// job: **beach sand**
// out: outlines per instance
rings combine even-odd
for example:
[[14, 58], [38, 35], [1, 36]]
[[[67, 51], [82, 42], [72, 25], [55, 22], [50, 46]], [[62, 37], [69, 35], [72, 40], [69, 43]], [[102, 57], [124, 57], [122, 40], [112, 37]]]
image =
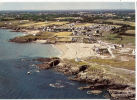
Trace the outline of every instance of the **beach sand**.
[[63, 59], [65, 58], [69, 59], [80, 58], [84, 58], [92, 56], [97, 56], [97, 55], [93, 50], [94, 46], [98, 46], [100, 45], [95, 43], [93, 44], [78, 43], [58, 43], [54, 45], [56, 46], [54, 47], [56, 47], [61, 51], [61, 55], [59, 57]]
[[37, 40], [33, 42], [36, 43], [43, 43], [43, 44], [47, 42], [47, 40]]

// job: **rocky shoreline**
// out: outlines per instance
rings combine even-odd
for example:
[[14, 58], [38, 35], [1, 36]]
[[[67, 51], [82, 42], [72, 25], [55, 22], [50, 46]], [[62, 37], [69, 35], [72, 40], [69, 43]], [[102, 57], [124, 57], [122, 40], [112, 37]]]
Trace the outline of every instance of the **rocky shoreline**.
[[80, 90], [85, 90], [89, 89], [92, 91], [88, 91], [88, 93], [99, 94], [100, 94], [103, 89], [107, 90], [109, 94], [111, 99], [114, 100], [134, 100], [135, 96], [135, 86], [127, 83], [121, 83], [117, 80], [115, 80], [108, 77], [111, 77], [111, 75], [107, 76], [107, 73], [104, 74], [103, 72], [97, 73], [99, 72], [92, 72], [88, 69], [90, 69], [90, 66], [88, 65], [75, 65], [65, 60], [60, 60], [62, 59], [55, 57], [57, 58], [38, 58], [37, 60], [43, 63], [37, 65], [40, 69], [44, 69], [45, 70], [53, 68], [53, 69], [64, 74], [69, 76], [67, 77], [71, 80], [82, 82], [84, 82], [90, 84], [90, 85], [83, 87], [79, 87]]
[[[99, 71], [95, 68], [92, 69], [94, 71], [91, 71], [91, 68], [92, 67], [86, 64], [78, 65], [79, 64], [74, 64], [67, 60], [62, 59], [55, 57], [57, 58], [38, 58], [37, 60], [43, 63], [39, 64], [38, 63], [39, 68], [45, 70], [53, 68], [53, 69], [64, 74], [69, 76], [67, 77], [71, 80], [88, 83], [91, 84], [85, 87], [79, 87], [80, 90], [85, 90], [83, 89], [89, 90], [90, 88], [90, 91], [88, 91], [88, 94], [100, 94], [102, 90], [103, 89], [107, 90], [107, 91], [109, 94], [111, 99], [114, 100], [134, 100], [135, 98], [135, 86], [131, 84], [128, 84], [128, 82], [121, 82], [121, 79], [117, 78], [118, 77], [114, 75], [109, 73], [104, 73], [104, 71], [103, 70], [99, 70]], [[27, 38], [20, 39], [20, 37], [16, 37], [12, 39], [8, 40], [11, 42], [26, 43], [34, 41], [38, 40], [37, 39], [37, 38], [30, 37], [33, 36], [31, 33], [29, 39]], [[13, 29], [14, 32], [26, 32], [21, 29]], [[11, 27], [10, 29], [12, 29]]]
[[38, 38], [35, 38], [31, 39], [33, 38], [27, 39], [21, 39], [20, 37], [16, 37], [14, 38], [9, 40], [9, 42], [24, 43], [28, 43], [34, 41], [38, 40], [36, 39]]

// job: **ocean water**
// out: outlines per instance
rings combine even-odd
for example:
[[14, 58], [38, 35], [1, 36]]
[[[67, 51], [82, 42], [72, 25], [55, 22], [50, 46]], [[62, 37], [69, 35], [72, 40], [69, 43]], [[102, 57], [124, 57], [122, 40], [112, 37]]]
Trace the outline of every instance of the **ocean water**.
[[[39, 70], [35, 64], [40, 63], [31, 59], [33, 59], [39, 57], [51, 57], [59, 55], [59, 51], [52, 47], [51, 45], [45, 44], [29, 43], [23, 44], [8, 42], [9, 39], [14, 37], [23, 35], [23, 33], [19, 32], [10, 32], [10, 30], [4, 29], [0, 29], [0, 99], [4, 99], [4, 98], [8, 99], [12, 98], [13, 99], [25, 99], [29, 98], [34, 99], [56, 99], [66, 99], [83, 98], [87, 99], [91, 98], [91, 99], [95, 98], [102, 99], [104, 98], [105, 91], [100, 95], [95, 95], [87, 94], [86, 90], [83, 91], [76, 89], [81, 86], [86, 86], [86, 84], [68, 80], [67, 76], [64, 75], [53, 70]], [[61, 88], [51, 87], [50, 84], [56, 84], [54, 83], [58, 83], [64, 87]], [[28, 71], [32, 73], [29, 75], [27, 74]]]

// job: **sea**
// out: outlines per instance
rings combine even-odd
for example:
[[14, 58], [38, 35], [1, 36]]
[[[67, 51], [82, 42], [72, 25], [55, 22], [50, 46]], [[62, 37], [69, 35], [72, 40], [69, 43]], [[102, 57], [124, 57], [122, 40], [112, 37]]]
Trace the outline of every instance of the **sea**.
[[49, 70], [41, 70], [35, 65], [39, 63], [41, 63], [33, 59], [35, 59], [41, 57], [54, 57], [59, 55], [60, 53], [59, 51], [55, 49], [52, 45], [48, 44], [30, 43], [19, 43], [9, 42], [9, 39], [13, 38], [17, 36], [22, 36], [25, 34], [21, 32], [13, 32], [12, 33], [10, 29], [0, 29], [0, 99], [103, 99], [105, 94], [106, 94], [104, 90], [100, 95], [88, 94], [87, 95], [87, 90], [79, 90], [78, 88], [81, 86], [87, 86], [87, 84], [74, 81], [68, 80], [68, 77], [62, 74], [51, 69]]

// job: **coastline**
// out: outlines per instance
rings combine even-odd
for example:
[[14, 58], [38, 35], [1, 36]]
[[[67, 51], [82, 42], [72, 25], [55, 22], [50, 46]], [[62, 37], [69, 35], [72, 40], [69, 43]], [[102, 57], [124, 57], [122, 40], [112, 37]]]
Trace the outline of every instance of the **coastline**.
[[55, 44], [48, 44], [50, 45], [56, 50], [60, 53], [55, 57], [57, 57], [62, 58], [60, 57], [64, 54], [63, 53]]
[[[91, 68], [93, 67], [93, 69], [88, 69], [90, 68], [88, 67], [85, 68], [88, 70], [81, 72], [81, 71], [79, 72], [80, 69], [84, 67], [81, 67], [86, 65], [79, 65], [80, 63], [75, 62], [74, 66], [72, 61], [65, 61], [58, 64], [65, 64], [62, 66], [58, 65], [57, 67], [57, 71], [59, 72], [63, 72], [65, 74], [73, 74], [73, 72], [75, 76], [75, 74], [77, 75], [73, 78], [69, 78], [72, 80], [83, 82], [88, 83], [86, 82], [94, 83], [93, 87], [92, 85], [88, 87], [80, 87], [80, 89], [88, 89], [86, 88], [98, 90], [98, 87], [102, 87], [106, 86], [105, 89], [107, 88], [114, 88], [114, 90], [112, 89], [111, 89], [107, 92], [114, 94], [115, 95], [115, 86], [118, 91], [119, 89], [118, 94], [122, 92], [120, 91], [123, 91], [121, 88], [126, 87], [131, 88], [131, 91], [135, 92], [134, 91], [134, 87], [132, 87], [132, 85], [125, 84], [121, 83], [120, 79], [116, 80], [119, 82], [113, 82], [113, 75], [112, 73], [112, 78], [110, 73], [111, 71], [111, 70], [106, 73], [106, 72], [104, 73], [104, 72], [105, 65], [102, 69], [102, 66], [97, 66], [93, 63]], [[59, 50], [60, 54], [57, 56], [55, 57], [58, 57], [63, 60], [68, 59], [73, 59], [78, 58], [83, 59], [89, 57], [104, 57], [103, 55], [99, 55], [94, 52], [93, 50], [94, 46], [103, 46], [99, 43], [88, 44], [84, 43], [56, 43], [54, 44], [50, 44], [52, 47], [58, 50]], [[44, 69], [45, 69], [45, 66], [48, 69], [53, 66], [46, 65], [48, 64], [46, 63], [45, 62], [42, 64], [38, 66]], [[43, 43], [43, 40], [40, 40], [36, 41], [32, 41], [38, 43]], [[99, 80], [99, 82], [93, 81], [95, 80]], [[125, 88], [124, 91], [125, 91], [129, 91]], [[74, 67], [76, 66], [80, 66], [78, 68]], [[89, 63], [88, 62], [86, 66], [88, 66]], [[102, 77], [101, 75], [103, 75], [103, 76], [104, 78], [100, 78]], [[114, 79], [116, 77], [118, 77], [114, 75]], [[108, 76], [111, 79], [107, 79]], [[94, 73], [94, 69], [95, 71], [96, 73]], [[52, 61], [51, 64], [49, 65], [52, 65]], [[53, 60], [57, 61], [54, 59], [53, 59]], [[125, 92], [122, 93], [125, 94]], [[113, 96], [116, 97], [118, 97], [117, 96]], [[47, 63], [49, 64], [50, 62]], [[105, 70], [107, 71], [106, 68]], [[107, 75], [110, 74], [109, 76]], [[97, 68], [99, 67], [99, 69]], [[93, 75], [95, 74], [95, 76]], [[92, 71], [93, 70], [93, 73]], [[96, 71], [97, 69], [97, 72]], [[98, 72], [99, 71], [99, 74]], [[112, 72], [113, 74], [113, 71]], [[125, 79], [124, 80], [125, 82]], [[103, 83], [104, 82], [106, 83]], [[108, 82], [110, 83], [107, 83]], [[93, 88], [94, 87], [96, 88]]]
[[27, 35], [35, 35], [39, 33], [40, 31], [39, 30], [31, 29], [32, 30], [28, 29], [17, 29], [19, 30], [15, 29], [6, 27], [0, 27], [2, 29], [10, 29], [12, 33], [13, 32], [21, 32]]
[[[80, 59], [89, 57], [94, 56], [98, 56], [93, 50], [94, 46], [99, 46], [99, 44], [95, 43], [97, 44], [93, 44], [79, 43], [58, 43], [54, 44], [50, 44], [54, 49], [55, 47], [55, 50], [59, 51], [59, 55], [56, 56], [62, 59], [69, 59], [82, 58]], [[46, 42], [46, 40], [37, 40], [35, 41], [34, 42], [34, 43], [38, 43], [45, 44]]]
[[53, 44], [55, 48], [56, 47], [61, 53], [61, 55], [59, 57], [62, 59], [73, 59], [77, 58], [84, 59], [84, 58], [96, 56], [97, 57], [104, 58], [108, 56], [100, 55], [99, 55], [93, 50], [95, 46], [100, 47], [98, 46], [102, 46], [98, 43], [91, 44], [81, 43], [55, 43], [57, 44]]
[[[67, 75], [69, 80], [81, 82], [88, 83], [88, 85], [86, 86], [78, 87], [79, 90], [87, 90], [87, 94], [88, 92], [88, 91], [94, 94], [95, 90], [97, 95], [101, 93], [104, 89], [105, 90], [109, 93], [110, 97], [108, 98], [112, 99], [113, 98], [115, 100], [115, 98], [121, 98], [118, 100], [123, 100], [123, 98], [127, 99], [130, 98], [134, 98], [135, 94], [134, 92], [135, 90], [134, 83], [133, 85], [131, 81], [124, 78], [124, 76], [128, 74], [125, 71], [109, 67], [110, 66], [99, 66], [95, 64], [92, 63], [88, 64], [80, 63], [72, 61], [73, 60], [63, 59], [63, 60], [57, 57], [52, 57], [54, 58], [38, 58], [37, 60], [43, 63], [37, 65], [40, 69], [45, 70], [52, 69], [58, 72], [60, 72], [64, 74], [65, 75]], [[130, 76], [134, 76], [133, 72], [132, 74], [131, 72]], [[120, 72], [120, 76], [119, 74]]]

